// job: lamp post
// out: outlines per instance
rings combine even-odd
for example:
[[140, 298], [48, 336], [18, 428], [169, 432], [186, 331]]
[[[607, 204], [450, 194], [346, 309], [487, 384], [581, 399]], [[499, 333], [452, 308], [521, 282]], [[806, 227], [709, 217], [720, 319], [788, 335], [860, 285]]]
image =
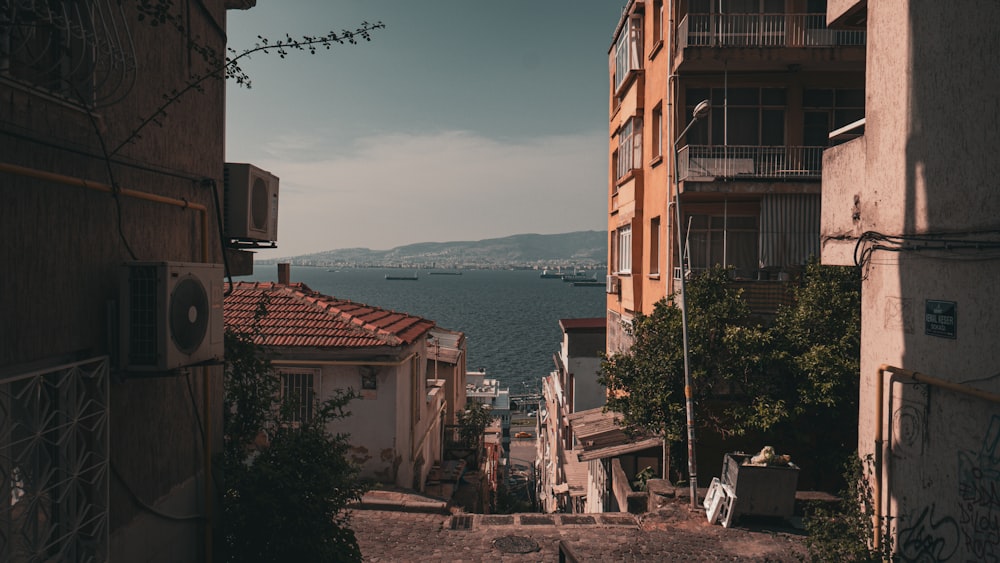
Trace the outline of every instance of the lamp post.
[[692, 385], [689, 362], [688, 329], [686, 295], [686, 270], [684, 261], [682, 215], [679, 188], [679, 174], [677, 166], [678, 156], [678, 145], [693, 125], [708, 114], [711, 108], [709, 100], [703, 100], [695, 106], [692, 120], [675, 139], [673, 145], [673, 164], [674, 204], [678, 252], [680, 268], [680, 301], [682, 317], [682, 328], [686, 414], [688, 445], [688, 462], [691, 508], [696, 508], [698, 504], [697, 493], [697, 472], [695, 458], [695, 439], [694, 416]]

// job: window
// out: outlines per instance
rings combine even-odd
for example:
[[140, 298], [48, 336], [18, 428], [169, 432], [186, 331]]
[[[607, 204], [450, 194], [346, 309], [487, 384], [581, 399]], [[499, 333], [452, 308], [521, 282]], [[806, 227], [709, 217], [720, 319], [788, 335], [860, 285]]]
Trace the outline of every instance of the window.
[[688, 215], [685, 224], [687, 229], [686, 246], [689, 268], [693, 271], [699, 271], [719, 265], [734, 267], [738, 276], [751, 277], [758, 267], [758, 222], [756, 216], [694, 215]]
[[609, 267], [613, 273], [617, 273], [618, 269], [617, 267], [618, 261], [618, 234], [617, 229], [609, 232], [609, 246], [610, 252]]
[[786, 90], [781, 88], [734, 88], [687, 88], [686, 93], [686, 115], [689, 122], [695, 106], [702, 100], [710, 99], [713, 109], [702, 123], [695, 124], [686, 136], [690, 145], [708, 145], [783, 146], [785, 142], [785, 108], [787, 104]]
[[631, 230], [631, 226], [625, 226], [618, 229], [617, 233], [618, 245], [618, 252], [617, 271], [620, 273], [631, 273], [632, 237]]
[[660, 237], [660, 217], [654, 217], [650, 222], [649, 245], [649, 274], [652, 276], [659, 275]]
[[663, 132], [662, 103], [656, 105], [652, 112], [651, 143], [652, 156], [655, 159], [663, 155], [663, 146], [662, 148]]
[[640, 64], [642, 49], [641, 17], [636, 15], [629, 18], [622, 30], [616, 42], [615, 51], [615, 79], [614, 83], [616, 92], [623, 85], [630, 72], [641, 68]]
[[620, 128], [618, 133], [619, 147], [617, 153], [617, 164], [616, 179], [621, 179], [634, 169], [641, 167], [642, 157], [642, 121], [635, 117], [631, 117]]
[[657, 42], [662, 42], [664, 38], [663, 34], [664, 14], [663, 0], [654, 0], [653, 5], [653, 39]]
[[136, 65], [129, 18], [119, 2], [88, 0], [44, 0], [27, 2], [5, 2], [0, 11], [0, 77], [14, 80], [33, 89], [82, 107], [94, 107], [118, 101], [134, 85]]
[[282, 398], [290, 413], [289, 422], [300, 423], [311, 420], [313, 415], [314, 393], [314, 372], [289, 372], [281, 371], [282, 385]]
[[829, 132], [854, 122], [864, 117], [865, 94], [863, 89], [806, 89], [803, 93], [803, 107], [804, 111], [803, 132], [803, 141], [806, 146], [827, 146], [829, 142]]
[[106, 561], [110, 559], [107, 548], [109, 523], [109, 390], [111, 383], [108, 356], [102, 356], [32, 372], [9, 374], [0, 379], [0, 459], [0, 504], [0, 561]]

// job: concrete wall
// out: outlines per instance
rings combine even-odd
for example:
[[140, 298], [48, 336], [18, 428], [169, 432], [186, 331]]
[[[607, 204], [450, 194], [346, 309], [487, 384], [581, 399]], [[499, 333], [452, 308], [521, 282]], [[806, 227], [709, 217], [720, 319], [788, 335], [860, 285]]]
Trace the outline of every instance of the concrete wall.
[[[831, 157], [840, 172], [824, 179], [824, 192], [830, 187], [835, 209], [824, 209], [824, 233], [903, 235], [910, 250], [876, 250], [862, 258], [862, 339], [859, 447], [862, 454], [882, 453], [883, 513], [892, 517], [897, 552], [903, 560], [930, 559], [941, 561], [990, 560], [1000, 556], [1000, 505], [995, 494], [1000, 472], [996, 454], [1000, 439], [1000, 405], [932, 385], [895, 383], [877, 375], [882, 363], [920, 372], [957, 384], [960, 388], [999, 393], [997, 333], [1000, 329], [1000, 303], [993, 294], [998, 269], [996, 217], [1000, 215], [995, 149], [1000, 143], [1000, 107], [995, 99], [1000, 87], [994, 56], [1000, 51], [1000, 5], [994, 2], [913, 0], [868, 3], [868, 67], [865, 139]], [[930, 324], [934, 300], [955, 304], [953, 335], [940, 336]], [[824, 261], [845, 263], [845, 251], [824, 249]], [[885, 398], [882, 421], [876, 417], [879, 385]], [[885, 444], [874, 443], [880, 430]]]
[[[122, 197], [117, 201], [108, 194], [0, 172], [0, 234], [5, 242], [0, 249], [0, 263], [5, 264], [4, 290], [0, 295], [0, 368], [16, 374], [24, 365], [108, 354], [115, 350], [117, 323], [108, 308], [118, 303], [119, 266], [134, 255], [136, 259], [222, 263], [214, 212], [208, 215], [208, 232], [201, 232], [198, 212]], [[0, 82], [0, 162], [191, 201], [213, 210], [212, 187], [201, 180], [214, 180], [221, 198], [224, 151], [224, 82], [209, 79], [203, 92], [192, 92], [163, 119], [105, 161], [101, 140], [110, 152], [127, 138], [142, 119], [151, 116], [167, 92], [181, 88], [191, 74], [205, 72], [206, 64], [187, 48], [188, 37], [169, 26], [153, 26], [136, 20], [133, 3], [122, 4], [135, 48], [136, 82], [119, 101], [95, 108], [92, 113], [33, 89]], [[204, 502], [188, 491], [205, 463], [198, 423], [211, 423], [211, 449], [218, 452], [221, 439], [221, 369], [215, 368], [191, 372], [192, 398], [185, 377], [144, 378], [116, 372], [111, 390], [110, 456], [113, 469], [110, 504], [111, 554], [119, 560], [157, 560], [198, 559], [202, 526], [148, 518], [131, 498], [127, 488], [149, 505], [168, 503], [180, 514], [203, 513]], [[224, 52], [226, 11], [222, 0], [207, 0], [201, 3], [178, 2], [191, 34], [218, 52]], [[203, 407], [202, 382], [207, 377], [211, 394], [209, 411], [195, 413], [191, 402]], [[176, 551], [152, 551], [162, 540]], [[207, 237], [208, 255], [202, 255], [202, 244]]]

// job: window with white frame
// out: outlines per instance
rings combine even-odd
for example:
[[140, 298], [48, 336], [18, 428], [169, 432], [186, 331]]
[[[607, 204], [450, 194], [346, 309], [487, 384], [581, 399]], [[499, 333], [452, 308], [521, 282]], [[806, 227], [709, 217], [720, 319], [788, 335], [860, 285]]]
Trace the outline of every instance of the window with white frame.
[[642, 45], [642, 23], [640, 15], [634, 15], [629, 18], [617, 39], [615, 49], [615, 90], [620, 89], [630, 72], [641, 68]]
[[280, 374], [282, 382], [282, 397], [290, 415], [289, 422], [300, 423], [312, 420], [315, 396], [314, 383], [317, 370], [281, 370]]
[[642, 159], [642, 120], [636, 117], [630, 117], [620, 128], [618, 134], [619, 147], [618, 151], [617, 168], [617, 173], [616, 178], [621, 179], [634, 169], [641, 167]]
[[619, 228], [617, 231], [618, 247], [618, 254], [617, 271], [620, 273], [631, 273], [632, 257], [632, 237], [631, 226], [627, 225]]
[[654, 159], [663, 155], [663, 126], [662, 103], [658, 103], [652, 110], [651, 139], [651, 146], [652, 156]]

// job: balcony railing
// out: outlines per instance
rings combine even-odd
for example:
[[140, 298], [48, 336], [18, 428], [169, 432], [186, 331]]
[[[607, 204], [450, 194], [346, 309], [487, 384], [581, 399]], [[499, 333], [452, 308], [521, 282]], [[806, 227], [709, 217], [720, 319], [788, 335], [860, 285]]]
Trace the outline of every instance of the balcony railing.
[[682, 19], [678, 28], [678, 47], [682, 49], [688, 47], [812, 47], [865, 46], [866, 36], [865, 31], [844, 31], [827, 29], [825, 14], [688, 14]]
[[[730, 288], [741, 290], [743, 299], [754, 314], [763, 315], [772, 315], [776, 313], [779, 307], [793, 305], [795, 301], [793, 289], [795, 283], [787, 278], [778, 278], [770, 277], [762, 271], [750, 272], [742, 272], [734, 271], [735, 278], [728, 284]], [[705, 272], [706, 268], [690, 268], [688, 280], [692, 276], [701, 274]], [[674, 281], [680, 280], [680, 268], [674, 267]], [[749, 275], [754, 275], [757, 279], [749, 279]]]
[[746, 179], [818, 179], [821, 173], [822, 153], [825, 147], [779, 146], [741, 146], [737, 145], [721, 146], [687, 145], [678, 151], [678, 176], [680, 180], [729, 178]]

